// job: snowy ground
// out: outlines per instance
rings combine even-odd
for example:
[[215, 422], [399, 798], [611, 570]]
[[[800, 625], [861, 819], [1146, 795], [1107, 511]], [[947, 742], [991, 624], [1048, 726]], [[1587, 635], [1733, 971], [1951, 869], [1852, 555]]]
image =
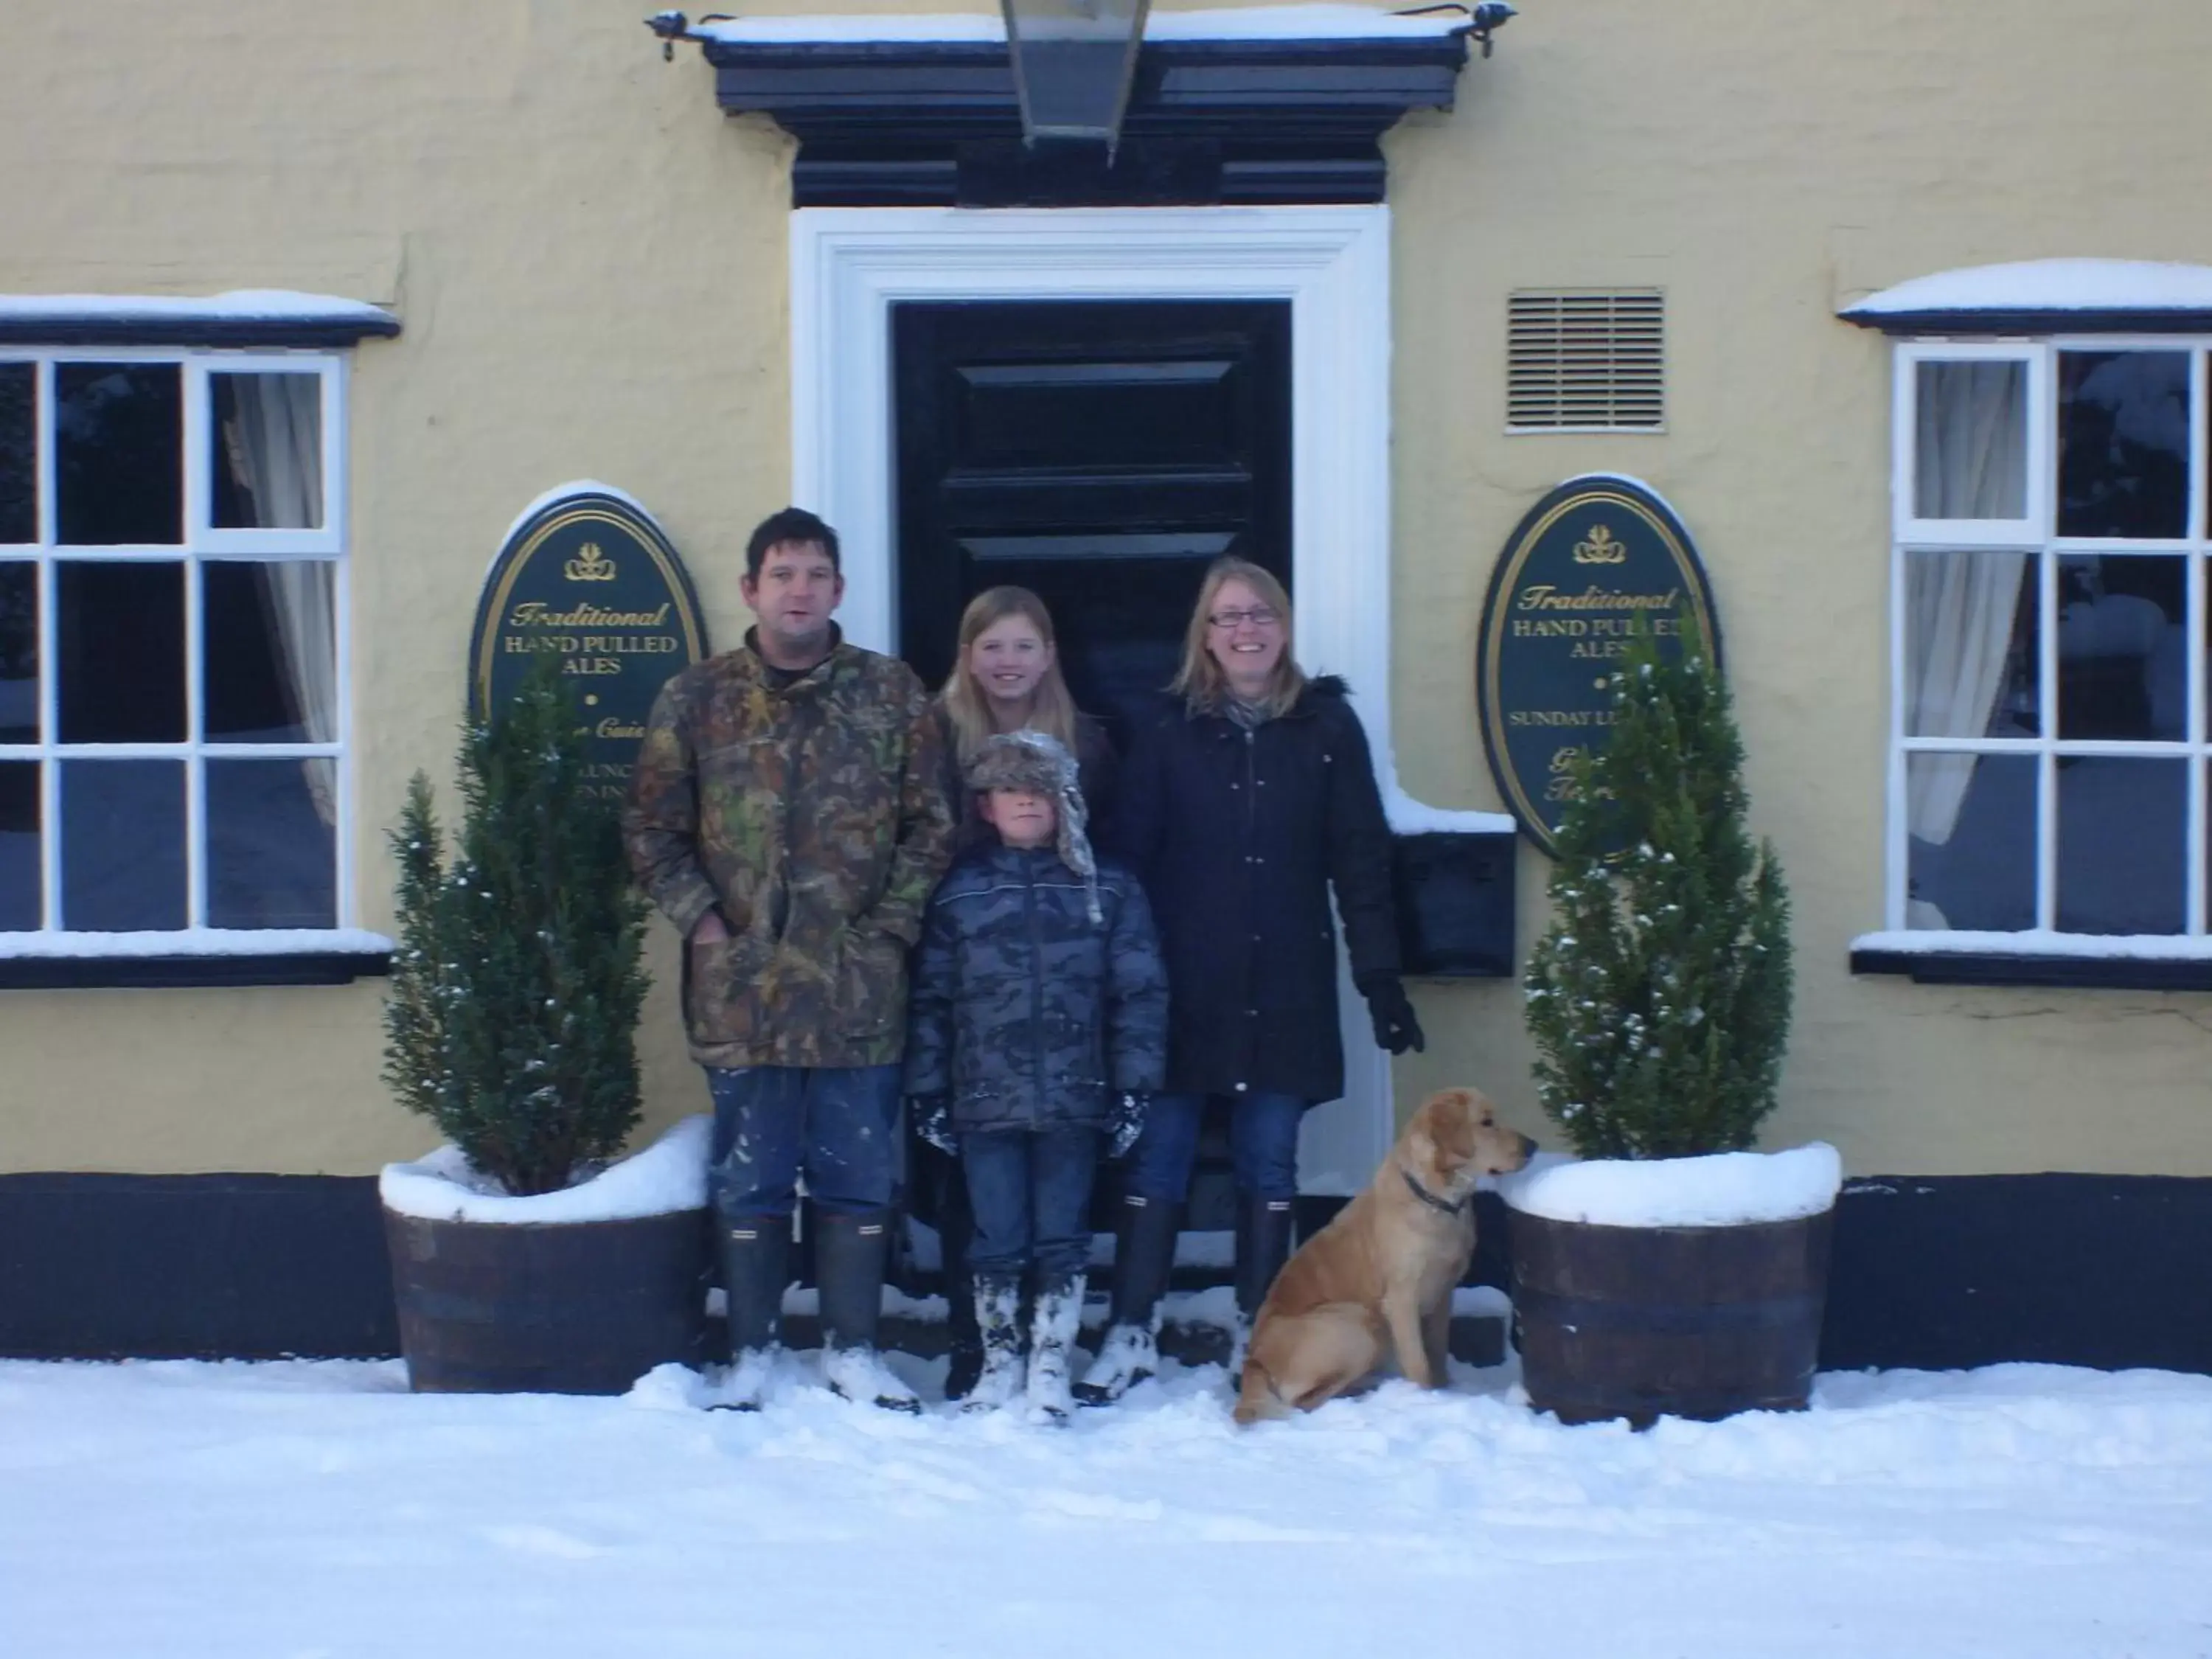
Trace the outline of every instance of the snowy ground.
[[998, 1419], [899, 1418], [841, 1403], [793, 1378], [762, 1415], [701, 1413], [697, 1378], [670, 1368], [619, 1400], [410, 1396], [398, 1363], [46, 1364], [0, 1363], [0, 1653], [20, 1658], [400, 1655], [411, 1659], [969, 1656], [1263, 1656], [1776, 1659], [2212, 1655], [2212, 1378], [2038, 1368], [1823, 1376], [1812, 1412], [1630, 1433], [1608, 1425], [1569, 1430], [1527, 1412], [1508, 1369], [1459, 1371], [1453, 1393], [1425, 1396], [1401, 1382], [1291, 1424], [1236, 1431], [1216, 1367], [1182, 1371], [1058, 1432]]

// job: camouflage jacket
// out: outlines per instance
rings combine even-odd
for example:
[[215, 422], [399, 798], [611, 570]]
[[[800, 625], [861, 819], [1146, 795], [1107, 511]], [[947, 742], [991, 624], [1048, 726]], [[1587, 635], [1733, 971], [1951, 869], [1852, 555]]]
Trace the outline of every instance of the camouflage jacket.
[[[932, 890], [949, 856], [951, 829], [936, 723], [920, 680], [901, 662], [840, 641], [823, 663], [787, 685], [775, 687], [749, 635], [747, 645], [683, 671], [663, 688], [648, 720], [623, 824], [636, 877], [686, 939], [683, 1005], [693, 1058], [706, 1066], [840, 1066], [895, 1063], [905, 1034], [906, 963]], [[708, 944], [690, 940], [695, 924], [718, 906], [732, 937]]]
[[1114, 1093], [1157, 1091], [1164, 1072], [1168, 996], [1165, 975], [1145, 892], [1123, 867], [1102, 860], [1097, 873], [1102, 921], [1091, 921], [1084, 883], [1050, 850], [1008, 849], [994, 839], [959, 859], [932, 900], [915, 966], [905, 1079], [909, 1095], [949, 1094], [953, 1127], [964, 1132], [1108, 1125]]

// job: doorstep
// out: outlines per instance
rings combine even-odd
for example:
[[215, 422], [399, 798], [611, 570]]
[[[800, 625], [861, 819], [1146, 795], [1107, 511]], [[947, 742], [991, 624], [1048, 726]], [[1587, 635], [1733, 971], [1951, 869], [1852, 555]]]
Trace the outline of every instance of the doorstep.
[[[1230, 1352], [1233, 1303], [1226, 1286], [1185, 1293], [1170, 1292], [1158, 1342], [1161, 1354], [1187, 1366], [1225, 1363]], [[1458, 1292], [1449, 1340], [1449, 1355], [1462, 1363], [1480, 1367], [1502, 1364], [1507, 1353], [1507, 1314], [1501, 1297], [1478, 1288]], [[882, 1347], [925, 1359], [942, 1358], [948, 1348], [944, 1304], [940, 1297], [909, 1297], [892, 1291], [881, 1319], [878, 1338]], [[781, 1326], [784, 1345], [796, 1351], [820, 1346], [820, 1332], [811, 1291], [794, 1291], [788, 1295]], [[1079, 1342], [1094, 1353], [1108, 1322], [1109, 1304], [1102, 1295], [1088, 1298]], [[709, 1316], [706, 1352], [721, 1354], [727, 1343], [721, 1319]]]

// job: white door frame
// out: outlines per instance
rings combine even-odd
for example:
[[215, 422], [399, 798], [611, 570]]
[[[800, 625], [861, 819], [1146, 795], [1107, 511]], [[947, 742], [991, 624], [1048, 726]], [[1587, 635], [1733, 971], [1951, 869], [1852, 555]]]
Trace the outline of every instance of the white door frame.
[[[1389, 738], [1389, 218], [1385, 206], [1040, 210], [806, 209], [791, 215], [793, 498], [839, 528], [848, 586], [839, 620], [854, 642], [887, 652], [896, 644], [897, 559], [890, 308], [896, 301], [1280, 298], [1291, 302], [1292, 565], [1297, 659], [1311, 672], [1341, 673], [1351, 684], [1386, 790], [1395, 786]], [[1346, 1100], [1308, 1114], [1301, 1145], [1302, 1188], [1311, 1193], [1350, 1194], [1362, 1188], [1395, 1136], [1388, 1056], [1374, 1046], [1363, 1004], [1346, 981], [1341, 988], [1347, 1066]]]

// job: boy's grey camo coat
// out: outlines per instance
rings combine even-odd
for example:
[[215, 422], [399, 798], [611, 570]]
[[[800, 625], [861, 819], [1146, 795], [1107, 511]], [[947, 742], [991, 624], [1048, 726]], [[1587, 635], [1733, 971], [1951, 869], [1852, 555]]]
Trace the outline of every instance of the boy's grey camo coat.
[[1099, 923], [1090, 920], [1085, 885], [1050, 849], [1007, 849], [994, 839], [957, 860], [932, 901], [915, 967], [905, 1082], [909, 1095], [949, 1095], [953, 1128], [959, 1131], [1032, 1130], [1070, 1125], [1109, 1127], [1115, 1094], [1156, 1091], [1164, 1074], [1168, 995], [1165, 975], [1145, 892], [1126, 869], [1105, 860], [1098, 867]]
[[[933, 885], [950, 856], [951, 825], [937, 726], [923, 686], [904, 663], [840, 641], [821, 665], [779, 689], [749, 643], [684, 671], [662, 689], [648, 721], [623, 825], [636, 877], [685, 939], [684, 1009], [693, 1059], [708, 1066], [846, 1066], [895, 1063], [906, 1034], [906, 962]], [[692, 927], [718, 906], [732, 935], [726, 941], [691, 942]]]

